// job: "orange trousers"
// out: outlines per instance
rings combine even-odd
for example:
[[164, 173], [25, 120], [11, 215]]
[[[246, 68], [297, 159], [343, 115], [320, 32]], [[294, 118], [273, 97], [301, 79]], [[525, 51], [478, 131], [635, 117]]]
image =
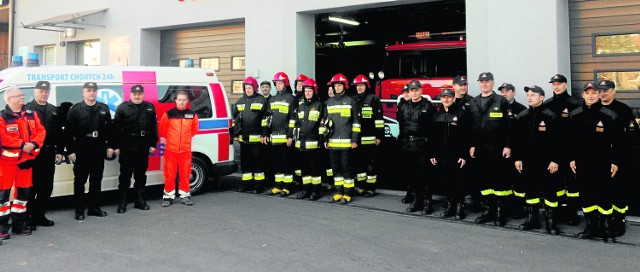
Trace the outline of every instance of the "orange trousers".
[[[4, 230], [8, 230], [8, 225], [9, 217], [13, 217], [12, 224], [15, 226], [19, 226], [25, 223], [25, 215], [27, 208], [27, 204], [29, 197], [29, 190], [32, 185], [32, 169], [19, 169], [17, 165], [0, 165], [0, 225]], [[16, 188], [13, 203], [10, 202], [11, 189], [15, 186]]]
[[164, 194], [163, 199], [174, 199], [176, 194], [175, 189], [177, 175], [179, 179], [178, 192], [181, 198], [188, 197], [190, 196], [189, 189], [190, 191], [190, 182], [189, 180], [191, 172], [192, 152], [175, 153], [169, 151], [165, 151], [164, 156], [164, 173], [165, 179]]

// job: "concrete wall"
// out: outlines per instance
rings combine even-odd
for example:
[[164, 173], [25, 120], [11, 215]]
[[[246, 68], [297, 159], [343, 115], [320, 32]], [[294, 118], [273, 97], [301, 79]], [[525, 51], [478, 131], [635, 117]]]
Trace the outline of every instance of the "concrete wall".
[[479, 94], [479, 88], [475, 80], [481, 72], [490, 71], [495, 75], [496, 87], [505, 82], [512, 83], [516, 88], [517, 100], [526, 105], [526, 95], [523, 90], [524, 86], [535, 84], [545, 89], [548, 98], [552, 93], [549, 80], [554, 74], [560, 73], [566, 76], [570, 83], [569, 36], [569, 17], [567, 1], [560, 0], [550, 1], [524, 0], [515, 1], [507, 0], [474, 0], [466, 2], [466, 15], [468, 47], [468, 54], [467, 58], [470, 94], [475, 95]]

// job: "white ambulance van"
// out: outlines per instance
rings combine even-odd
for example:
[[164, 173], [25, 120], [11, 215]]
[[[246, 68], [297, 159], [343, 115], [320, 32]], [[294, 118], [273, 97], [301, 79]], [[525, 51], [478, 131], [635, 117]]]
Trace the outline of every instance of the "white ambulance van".
[[[129, 66], [115, 67], [91, 66], [42, 66], [38, 67], [11, 67], [0, 72], [0, 106], [3, 110], [7, 104], [1, 97], [7, 89], [14, 86], [20, 88], [26, 96], [26, 102], [33, 101], [33, 89], [38, 80], [47, 80], [52, 84], [49, 102], [61, 109], [60, 113], [64, 119], [70, 105], [82, 101], [82, 87], [85, 82], [96, 82], [99, 88], [97, 100], [108, 105], [113, 118], [117, 106], [124, 101], [129, 100], [131, 86], [138, 84], [144, 86], [145, 100], [155, 105], [158, 119], [168, 110], [175, 107], [174, 98], [179, 91], [187, 91], [190, 99], [189, 107], [199, 115], [199, 133], [194, 137], [192, 145], [193, 158], [190, 179], [192, 194], [202, 189], [206, 181], [211, 178], [217, 181], [220, 177], [237, 171], [238, 167], [234, 160], [234, 151], [229, 131], [231, 123], [231, 109], [222, 84], [218, 79], [213, 70], [193, 68], [163, 67], [133, 67]], [[65, 156], [65, 162], [56, 166], [53, 196], [73, 195], [73, 166]], [[157, 145], [157, 151], [149, 156], [148, 178], [147, 186], [164, 184], [163, 169], [164, 138]], [[119, 164], [117, 160], [106, 161], [102, 186], [103, 191], [116, 190], [118, 184]]]

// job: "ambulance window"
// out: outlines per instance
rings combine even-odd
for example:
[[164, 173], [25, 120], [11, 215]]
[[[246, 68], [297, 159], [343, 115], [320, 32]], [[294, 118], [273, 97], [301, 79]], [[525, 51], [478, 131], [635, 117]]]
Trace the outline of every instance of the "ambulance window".
[[58, 106], [63, 103], [66, 102], [70, 103], [75, 104], [83, 100], [82, 93], [82, 86], [57, 86], [56, 88], [55, 86], [56, 94], [56, 106]]
[[[115, 111], [118, 105], [124, 101], [122, 95], [122, 85], [99, 85], [99, 92], [97, 96], [97, 101], [107, 104], [110, 110], [112, 117], [115, 115]], [[56, 102], [58, 107], [65, 102], [69, 102], [73, 104], [79, 103], [83, 100], [82, 91], [82, 86], [76, 86], [56, 86]]]
[[[31, 102], [34, 98], [33, 92], [34, 88], [35, 87], [20, 87], [21, 92], [25, 95], [25, 104]], [[4, 92], [0, 93], [0, 110], [5, 109], [7, 104], [6, 103], [4, 99]], [[5, 91], [9, 90], [8, 89], [8, 88], [4, 90]]]
[[181, 91], [185, 91], [189, 95], [190, 107], [193, 111], [197, 113], [199, 118], [209, 118], [213, 117], [212, 110], [211, 99], [207, 87], [203, 86], [187, 86], [165, 85], [158, 85], [158, 95], [159, 103], [174, 103], [175, 98], [177, 93]]

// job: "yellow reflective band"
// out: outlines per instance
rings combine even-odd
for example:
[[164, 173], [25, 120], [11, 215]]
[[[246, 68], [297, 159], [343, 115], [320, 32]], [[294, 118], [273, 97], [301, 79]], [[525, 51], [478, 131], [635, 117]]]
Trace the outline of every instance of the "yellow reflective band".
[[313, 185], [317, 185], [321, 184], [321, 177], [317, 176], [319, 177], [312, 177], [312, 181], [311, 181]]
[[289, 103], [285, 102], [272, 102], [271, 104], [271, 108], [274, 112], [276, 110], [279, 112], [283, 114], [288, 114], [289, 112]]
[[302, 183], [306, 185], [307, 184], [311, 184], [312, 180], [312, 177], [310, 176], [304, 176], [306, 177], [302, 177]]
[[601, 214], [605, 215], [609, 215], [613, 213], [613, 208], [611, 208], [607, 210], [604, 209], [598, 206], [598, 210]]
[[259, 103], [252, 103], [250, 107], [251, 110], [261, 110], [263, 106], [263, 104]]
[[275, 182], [280, 182], [284, 181], [284, 175], [280, 174], [276, 174], [275, 177]]
[[295, 143], [295, 147], [299, 149], [301, 148], [301, 144], [300, 141], [296, 141]]
[[376, 183], [377, 179], [377, 176], [375, 175], [373, 176], [368, 176], [366, 182], [368, 183], [372, 183], [370, 184]]
[[284, 181], [282, 182], [287, 183], [292, 183], [293, 181], [293, 175], [287, 175], [284, 177]]
[[490, 112], [490, 116], [488, 117], [493, 118], [501, 118], [503, 117], [503, 113], [501, 112]]
[[254, 173], [254, 180], [258, 181], [263, 180], [265, 179], [265, 175], [264, 172], [259, 172], [261, 173]]
[[341, 181], [335, 180], [334, 183], [335, 186], [342, 186], [344, 185], [344, 181], [340, 180]]
[[294, 170], [294, 174], [297, 176], [301, 176], [302, 175], [302, 171], [300, 170]]
[[328, 145], [329, 147], [342, 148], [347, 148], [351, 147], [351, 143], [331, 143], [331, 141]]
[[515, 196], [524, 198], [526, 195], [526, 193], [519, 193], [514, 190], [514, 192], [513, 190]]
[[296, 143], [296, 147], [300, 149], [303, 145], [304, 143], [304, 148], [309, 149], [316, 149], [319, 147], [319, 143], [316, 141], [304, 141], [302, 145], [300, 141], [299, 141], [297, 142]]
[[563, 190], [559, 191], [556, 193], [558, 197], [562, 196], [566, 194], [567, 194], [567, 190]]
[[368, 145], [375, 144], [376, 137], [374, 136], [364, 136], [366, 137], [361, 137], [361, 144], [364, 145]]
[[320, 114], [320, 112], [318, 111], [309, 111], [309, 118], [307, 118], [311, 121], [318, 121]]
[[285, 143], [287, 142], [287, 138], [286, 135], [271, 135], [271, 142], [274, 144], [278, 144]]
[[334, 105], [332, 106], [328, 106], [327, 109], [328, 114], [338, 114], [342, 117], [350, 117], [351, 115], [351, 105]]
[[353, 179], [345, 179], [344, 182], [344, 187], [347, 188], [352, 188], [356, 185], [355, 184]]
[[295, 126], [295, 120], [290, 120], [288, 126], [290, 128], [294, 128]]
[[497, 196], [508, 196], [512, 194], [514, 192], [511, 190], [507, 190], [503, 191], [494, 191], [494, 194]]
[[262, 127], [266, 127], [268, 124], [267, 119], [262, 119], [261, 124]]
[[366, 177], [366, 173], [358, 173], [356, 177], [358, 181], [362, 181], [366, 180], [367, 176]]
[[628, 209], [628, 206], [623, 207], [625, 208], [620, 208], [615, 205], [613, 205], [613, 209], [617, 211], [617, 212], [621, 214], [625, 214]]
[[584, 213], [588, 213], [593, 211], [599, 208], [598, 207], [597, 205], [593, 205], [593, 206], [586, 207], [582, 207], [582, 209]]
[[331, 147], [346, 148], [350, 148], [351, 146], [351, 140], [349, 139], [329, 139], [329, 141], [328, 146]]
[[361, 125], [359, 124], [353, 124], [352, 127], [352, 131], [355, 132], [361, 132]]
[[375, 128], [384, 128], [384, 120], [375, 120]]
[[328, 177], [333, 176], [333, 172], [332, 169], [327, 169], [326, 172], [326, 174]]
[[261, 136], [259, 135], [249, 135], [249, 142], [252, 143], [256, 143], [261, 141]]
[[236, 105], [238, 111], [244, 111], [245, 107], [245, 104], [240, 104]]
[[527, 204], [531, 204], [531, 205], [540, 203], [540, 199], [539, 198], [535, 198], [533, 199], [527, 199], [526, 202]]
[[551, 207], [558, 207], [558, 202], [556, 201], [557, 202], [552, 202], [545, 199], [545, 205]]
[[494, 190], [492, 189], [484, 189], [486, 190], [482, 190], [481, 193], [483, 196], [490, 195], [494, 194]]
[[324, 127], [319, 127], [319, 134], [321, 134], [321, 135], [325, 133], [326, 132], [326, 128]]
[[304, 113], [305, 115], [304, 111], [302, 111], [298, 113], [298, 119], [304, 119]]
[[566, 196], [569, 197], [579, 197], [579, 192], [573, 193], [571, 193], [567, 191]]
[[238, 142], [242, 142], [240, 143], [244, 142], [242, 134], [238, 139]]
[[253, 174], [251, 173], [243, 173], [242, 176], [242, 181], [252, 180], [253, 178]]

